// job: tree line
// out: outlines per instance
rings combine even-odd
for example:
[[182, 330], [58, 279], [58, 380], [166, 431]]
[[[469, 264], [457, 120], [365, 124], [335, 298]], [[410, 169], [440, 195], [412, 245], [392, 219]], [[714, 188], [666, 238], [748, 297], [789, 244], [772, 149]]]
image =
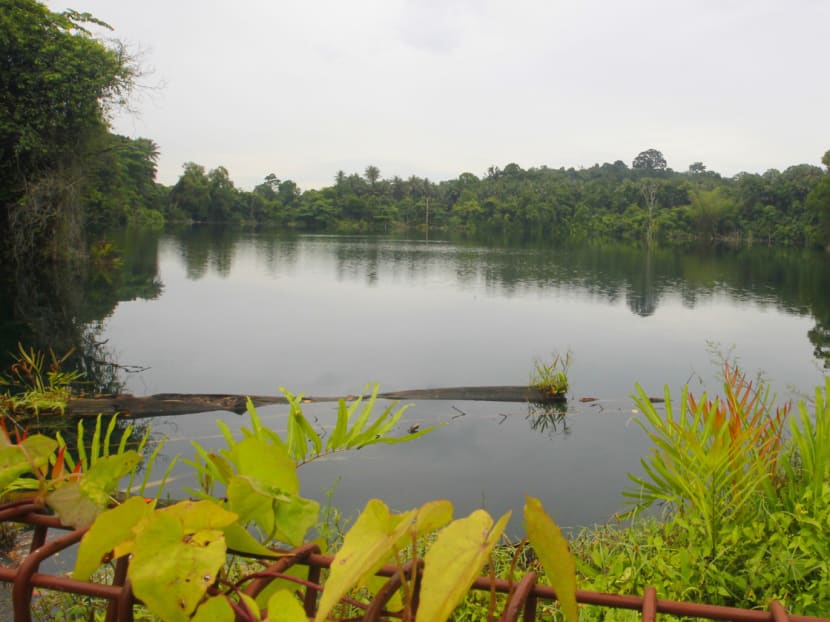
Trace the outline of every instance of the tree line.
[[108, 27], [89, 14], [70, 11], [55, 13], [36, 0], [2, 0], [0, 35], [0, 227], [6, 258], [19, 262], [65, 259], [74, 253], [84, 254], [86, 232], [131, 224], [159, 226], [166, 222], [254, 223], [308, 231], [366, 232], [416, 229], [508, 232], [539, 237], [611, 238], [642, 241], [726, 240], [809, 246], [830, 246], [830, 151], [823, 158], [824, 169], [805, 163], [761, 174], [741, 173], [727, 179], [697, 161], [685, 171], [672, 171], [660, 151], [650, 148], [634, 156], [630, 166], [621, 160], [581, 169], [538, 167], [524, 169], [515, 163], [490, 167], [480, 175], [465, 171], [453, 179], [437, 182], [416, 176], [384, 178], [377, 166], [368, 165], [362, 173], [337, 171], [330, 186], [302, 191], [294, 181], [269, 174], [251, 192], [236, 187], [225, 167], [210, 169], [189, 161], [175, 184], [167, 187], [155, 181], [159, 148], [151, 139], [119, 136], [110, 132], [111, 111], [126, 103], [142, 70], [119, 43], [103, 43], [91, 35], [90, 26]]
[[794, 165], [783, 171], [771, 169], [763, 174], [741, 173], [731, 178], [723, 177], [698, 161], [682, 172], [671, 170], [659, 150], [649, 149], [637, 155], [630, 166], [621, 161], [577, 169], [538, 167], [523, 169], [516, 163], [490, 167], [481, 177], [467, 171], [453, 179], [437, 182], [415, 176], [383, 178], [377, 166], [369, 165], [362, 174], [337, 171], [331, 186], [303, 191], [295, 183], [270, 174], [250, 192], [236, 188], [223, 167], [207, 171], [195, 163], [188, 163], [176, 184], [170, 187], [164, 217], [169, 220], [269, 223], [302, 230], [356, 232], [398, 229], [496, 230], [548, 237], [604, 237], [628, 240], [703, 241], [729, 240], [794, 245], [828, 244], [830, 205], [830, 151], [823, 157], [827, 170], [807, 164]]

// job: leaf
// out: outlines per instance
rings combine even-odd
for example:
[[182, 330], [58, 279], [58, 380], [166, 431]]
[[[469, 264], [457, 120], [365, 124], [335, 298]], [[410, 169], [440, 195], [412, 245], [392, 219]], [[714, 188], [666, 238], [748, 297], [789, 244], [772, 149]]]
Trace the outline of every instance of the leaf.
[[43, 435], [37, 434], [27, 438], [17, 445], [9, 445], [0, 449], [0, 491], [22, 475], [47, 464], [50, 457], [57, 448], [59, 442]]
[[218, 530], [201, 530], [191, 533], [186, 532], [176, 514], [158, 511], [137, 535], [135, 549], [128, 573], [136, 597], [143, 601], [149, 610], [167, 622], [186, 622], [205, 595], [207, 588], [215, 582], [217, 573], [225, 562], [226, 549], [223, 533]]
[[77, 528], [82, 528], [90, 525], [101, 512], [102, 508], [81, 491], [79, 482], [70, 482], [50, 493], [46, 498], [46, 504], [55, 511], [63, 524]]
[[418, 509], [415, 524], [415, 530], [418, 536], [424, 535], [440, 528], [452, 521], [453, 511], [453, 506], [451, 502], [447, 500], [437, 500], [426, 503]]
[[134, 449], [121, 454], [117, 454], [97, 459], [89, 470], [84, 474], [79, 483], [81, 492], [102, 509], [108, 505], [110, 494], [117, 488], [119, 480], [137, 466], [141, 462], [141, 457]]
[[394, 554], [397, 543], [413, 523], [416, 515], [414, 510], [401, 515], [392, 515], [386, 505], [380, 500], [372, 499], [367, 504], [350, 530], [346, 533], [342, 546], [335, 556], [322, 595], [315, 620], [320, 621], [325, 620], [334, 607], [346, 593], [362, 582], [367, 574], [371, 574]]
[[281, 500], [276, 509], [276, 518], [277, 536], [280, 540], [297, 547], [302, 544], [308, 531], [317, 524], [319, 512], [319, 503], [315, 501], [296, 496], [291, 496]]
[[[267, 608], [270, 597], [277, 592], [284, 590], [288, 591], [292, 593], [298, 588], [298, 583], [288, 579], [275, 578], [257, 595], [256, 602], [262, 608]], [[282, 574], [287, 576], [294, 577], [302, 581], [308, 581], [309, 567], [302, 564], [295, 564], [285, 570]]]
[[153, 513], [153, 507], [140, 497], [131, 497], [121, 505], [100, 514], [80, 542], [73, 574], [73, 579], [86, 581], [100, 565], [104, 556], [126, 540], [134, 539], [133, 527]]
[[269, 558], [276, 558], [282, 555], [270, 549], [263, 545], [250, 534], [247, 529], [235, 521], [222, 529], [225, 535], [226, 545], [229, 550], [239, 554], [246, 555]]
[[261, 620], [261, 615], [260, 608], [254, 599], [244, 593], [239, 593], [240, 600], [239, 604], [243, 609], [247, 609], [251, 615], [253, 620]]
[[234, 622], [236, 619], [236, 615], [225, 595], [211, 596], [200, 605], [192, 619], [192, 622]]
[[319, 503], [282, 492], [278, 489], [269, 489], [260, 482], [254, 481], [250, 478], [236, 476], [230, 479], [227, 489], [229, 508], [238, 514], [240, 523], [244, 525], [252, 521], [258, 525], [268, 539], [277, 538], [294, 546], [302, 544], [307, 531], [316, 524], [319, 512]]
[[230, 452], [231, 461], [235, 464], [239, 475], [248, 476], [260, 482], [267, 484], [269, 488], [276, 488], [293, 495], [299, 494], [299, 480], [296, 473], [296, 465], [283, 447], [276, 445], [271, 445], [254, 437], [248, 437], [235, 445]]
[[191, 501], [187, 500], [179, 502], [166, 508], [159, 510], [159, 514], [163, 514], [175, 517], [187, 533], [208, 529], [223, 529], [237, 520], [238, 515], [225, 509], [213, 501], [209, 500]]
[[576, 570], [574, 561], [569, 552], [568, 544], [557, 524], [548, 516], [538, 499], [527, 496], [524, 511], [526, 530], [531, 546], [540, 559], [568, 622], [578, 622], [576, 595]]
[[492, 517], [485, 510], [476, 510], [467, 517], [453, 522], [443, 529], [434, 543], [424, 557], [424, 571], [421, 585], [420, 600], [416, 616], [416, 622], [445, 622], [479, 575], [492, 550], [501, 537], [510, 517], [510, 511], [502, 516], [494, 527]]
[[267, 609], [269, 622], [307, 622], [308, 619], [302, 606], [292, 594], [292, 593], [286, 590], [280, 590], [271, 596], [269, 600]]

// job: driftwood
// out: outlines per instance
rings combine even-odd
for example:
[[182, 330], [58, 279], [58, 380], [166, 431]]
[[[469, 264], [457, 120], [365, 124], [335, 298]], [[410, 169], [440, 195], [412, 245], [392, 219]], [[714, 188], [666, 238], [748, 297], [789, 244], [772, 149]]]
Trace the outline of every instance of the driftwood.
[[[174, 394], [168, 393], [141, 397], [125, 394], [70, 399], [65, 410], [66, 415], [78, 417], [119, 414], [123, 416], [140, 417], [168, 416], [221, 410], [241, 414], [245, 412], [248, 396], [220, 394]], [[481, 387], [461, 387], [402, 391], [379, 393], [378, 398], [394, 400], [452, 400], [547, 403], [566, 401], [565, 395], [552, 395], [532, 388], [521, 386], [485, 386]], [[249, 396], [255, 406], [288, 403], [284, 396]], [[338, 401], [341, 397], [304, 397], [303, 402], [325, 402]], [[347, 401], [353, 400], [355, 396], [346, 396]]]

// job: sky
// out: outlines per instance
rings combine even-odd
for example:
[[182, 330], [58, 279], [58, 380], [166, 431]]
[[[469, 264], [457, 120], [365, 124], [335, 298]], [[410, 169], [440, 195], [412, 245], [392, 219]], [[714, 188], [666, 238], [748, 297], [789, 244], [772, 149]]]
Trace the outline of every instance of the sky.
[[697, 161], [726, 176], [806, 163], [818, 165], [830, 145], [830, 69], [827, 52], [830, 2], [821, 0], [403, 0], [76, 0], [46, 2], [54, 12], [68, 8], [91, 13], [115, 28], [103, 36], [124, 41], [146, 71], [127, 111], [119, 111], [113, 119], [114, 132], [153, 139], [160, 147], [158, 181], [170, 185], [178, 179], [185, 161], [226, 168], [238, 187], [251, 189], [271, 172], [306, 189], [332, 185], [337, 170], [362, 174], [369, 163], [378, 167], [383, 178], [418, 176], [441, 182], [467, 171], [481, 177], [490, 166], [576, 168], [620, 160], [630, 165], [636, 154], [651, 147], [662, 151], [670, 167], [681, 172]]

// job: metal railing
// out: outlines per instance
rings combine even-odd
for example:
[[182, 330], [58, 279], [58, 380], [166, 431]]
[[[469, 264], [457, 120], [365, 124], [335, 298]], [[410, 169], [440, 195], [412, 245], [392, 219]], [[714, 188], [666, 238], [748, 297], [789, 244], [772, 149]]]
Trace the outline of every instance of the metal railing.
[[[110, 584], [76, 580], [69, 577], [39, 571], [42, 562], [79, 542], [87, 530], [63, 526], [55, 516], [45, 515], [42, 508], [31, 502], [23, 501], [0, 506], [0, 523], [10, 522], [33, 526], [29, 552], [15, 568], [0, 566], [0, 580], [12, 584], [12, 603], [15, 622], [30, 622], [33, 596], [35, 588], [88, 596], [102, 600], [107, 622], [132, 622], [134, 605], [139, 604], [133, 595], [127, 575], [128, 556], [115, 560], [115, 570]], [[821, 618], [788, 614], [780, 603], [772, 600], [767, 611], [742, 609], [729, 607], [659, 599], [654, 588], [648, 587], [643, 596], [629, 596], [578, 590], [575, 598], [579, 604], [637, 611], [644, 622], [653, 622], [660, 613], [689, 618], [743, 622], [830, 622], [830, 618]], [[302, 566], [308, 568], [308, 578], [298, 584], [306, 615], [311, 619], [316, 613], [318, 597], [323, 588], [321, 581], [322, 571], [331, 565], [333, 556], [321, 554], [316, 545], [308, 544], [286, 552], [285, 556], [249, 576], [239, 591], [254, 598], [276, 578], [282, 578], [291, 567]], [[503, 622], [531, 622], [537, 618], [539, 603], [557, 601], [556, 593], [550, 586], [537, 584], [536, 572], [529, 572], [516, 582], [479, 576], [470, 589], [507, 596], [498, 619]], [[388, 579], [372, 600], [366, 603], [346, 600], [351, 610], [363, 612], [348, 620], [376, 621], [398, 619], [402, 614], [385, 610], [390, 599], [401, 586], [402, 571], [396, 566], [384, 566], [377, 574]], [[415, 576], [414, 607], [417, 603], [420, 566], [414, 569], [409, 565], [403, 569], [404, 576]], [[66, 532], [51, 540], [47, 539], [49, 529]], [[237, 620], [246, 620], [244, 610], [237, 610]]]

